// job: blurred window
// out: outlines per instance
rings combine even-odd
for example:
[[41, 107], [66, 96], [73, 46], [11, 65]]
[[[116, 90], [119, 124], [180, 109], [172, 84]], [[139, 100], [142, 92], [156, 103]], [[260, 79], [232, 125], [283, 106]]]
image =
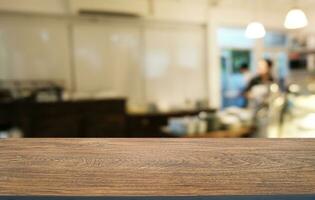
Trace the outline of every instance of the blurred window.
[[270, 48], [275, 48], [280, 47], [282, 48], [287, 47], [288, 41], [287, 35], [285, 33], [277, 32], [268, 32], [266, 35], [265, 39], [264, 37], [264, 43], [265, 47]]
[[223, 28], [219, 28], [217, 32], [219, 45], [221, 48], [252, 48], [254, 45], [254, 40], [249, 39], [245, 37], [245, 29], [241, 28], [235, 28], [225, 27]]

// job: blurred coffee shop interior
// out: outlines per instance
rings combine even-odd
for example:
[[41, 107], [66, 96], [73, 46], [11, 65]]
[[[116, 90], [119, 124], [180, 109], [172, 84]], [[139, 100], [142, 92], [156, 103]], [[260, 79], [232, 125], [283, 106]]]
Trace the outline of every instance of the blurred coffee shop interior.
[[0, 0], [0, 138], [115, 138], [119, 137], [168, 138], [315, 138], [315, 0], [309, 0]]

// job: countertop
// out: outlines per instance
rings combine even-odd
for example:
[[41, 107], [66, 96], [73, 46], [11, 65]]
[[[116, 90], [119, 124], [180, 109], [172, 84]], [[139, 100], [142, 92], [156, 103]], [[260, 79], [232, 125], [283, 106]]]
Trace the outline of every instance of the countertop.
[[315, 140], [261, 139], [13, 139], [11, 140], [0, 140], [0, 195], [45, 195], [68, 196], [202, 196], [227, 195], [266, 195], [315, 194]]

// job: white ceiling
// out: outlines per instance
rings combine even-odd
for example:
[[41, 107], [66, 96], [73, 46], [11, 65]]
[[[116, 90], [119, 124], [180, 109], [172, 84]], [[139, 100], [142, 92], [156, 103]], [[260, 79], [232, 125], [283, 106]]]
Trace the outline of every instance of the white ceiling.
[[289, 7], [297, 6], [308, 9], [306, 8], [314, 9], [315, 7], [315, 0], [208, 0], [211, 2], [216, 1], [218, 2], [220, 7], [241, 8], [260, 8], [262, 7], [267, 10], [268, 9], [285, 9]]
[[186, 3], [203, 4], [204, 6], [208, 6], [208, 5], [216, 7], [226, 9], [224, 8], [235, 9], [240, 9], [261, 10], [261, 9], [265, 10], [265, 12], [278, 10], [281, 11], [289, 9], [295, 6], [301, 7], [302, 8], [306, 10], [310, 10], [315, 11], [315, 0], [167, 0], [170, 1], [175, 1], [179, 3]]

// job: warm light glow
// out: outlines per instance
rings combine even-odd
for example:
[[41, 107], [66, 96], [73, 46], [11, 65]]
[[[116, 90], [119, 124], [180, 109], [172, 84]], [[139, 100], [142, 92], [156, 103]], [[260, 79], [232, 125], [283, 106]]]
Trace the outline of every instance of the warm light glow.
[[285, 22], [284, 24], [285, 28], [290, 29], [297, 29], [305, 27], [308, 25], [308, 21], [307, 17], [304, 12], [300, 9], [293, 9], [289, 11], [286, 17]]
[[246, 32], [245, 34], [247, 38], [253, 39], [257, 39], [265, 37], [266, 33], [266, 32], [265, 28], [263, 24], [259, 22], [254, 22], [250, 23], [247, 27]]

